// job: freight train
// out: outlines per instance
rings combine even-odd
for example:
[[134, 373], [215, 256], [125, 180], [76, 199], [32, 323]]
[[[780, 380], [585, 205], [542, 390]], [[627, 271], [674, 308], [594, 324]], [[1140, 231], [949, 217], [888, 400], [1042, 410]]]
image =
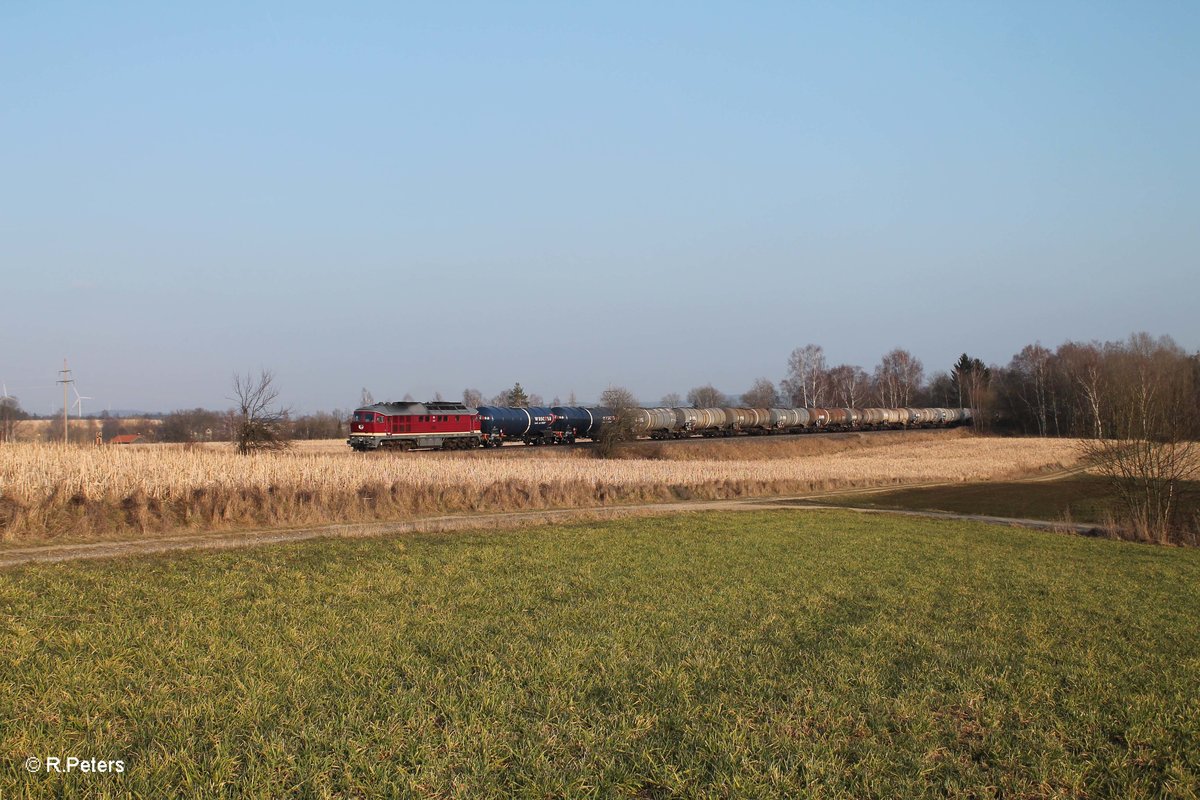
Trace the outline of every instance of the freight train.
[[[617, 412], [612, 408], [567, 406], [516, 408], [491, 406], [469, 407], [458, 402], [395, 402], [377, 403], [356, 409], [350, 422], [349, 447], [362, 452], [381, 448], [412, 449], [464, 449], [499, 446], [507, 442], [519, 441], [529, 445], [571, 444], [581, 439], [595, 440], [608, 427], [617, 423]], [[627, 411], [630, 435], [658, 440], [743, 435], [794, 434], [811, 432], [946, 427], [964, 424], [971, 420], [970, 409], [932, 408], [638, 408]]]

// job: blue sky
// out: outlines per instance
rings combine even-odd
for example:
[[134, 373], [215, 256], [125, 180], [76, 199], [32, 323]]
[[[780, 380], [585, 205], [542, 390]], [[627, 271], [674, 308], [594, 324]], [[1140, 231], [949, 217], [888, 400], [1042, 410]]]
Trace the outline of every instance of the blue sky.
[[516, 380], [545, 396], [592, 398], [613, 382], [649, 401], [708, 382], [736, 394], [758, 377], [782, 378], [791, 348], [820, 342], [831, 361], [873, 366], [887, 349], [906, 346], [932, 369], [946, 369], [961, 351], [1002, 364], [1028, 342], [1122, 338], [1136, 329], [1173, 336], [1188, 349], [1200, 348], [1200, 156], [1200, 6], [1194, 3], [450, 4], [82, 4], [44, 3], [0, 5], [0, 380], [36, 414], [62, 402], [53, 381], [65, 355], [96, 408], [225, 407], [234, 370], [273, 368], [285, 400], [300, 410], [354, 406], [364, 385], [378, 397], [457, 395], [468, 385], [493, 394]]

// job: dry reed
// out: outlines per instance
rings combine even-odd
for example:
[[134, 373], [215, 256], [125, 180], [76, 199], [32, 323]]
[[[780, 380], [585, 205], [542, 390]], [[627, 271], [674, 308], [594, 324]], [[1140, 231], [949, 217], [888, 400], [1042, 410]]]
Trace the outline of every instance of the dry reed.
[[34, 444], [0, 446], [0, 539], [9, 540], [257, 526], [396, 519], [431, 513], [512, 510], [803, 493], [807, 491], [930, 482], [973, 481], [1015, 477], [1072, 464], [1077, 450], [1074, 442], [1059, 440], [951, 438], [901, 441], [791, 458], [596, 459], [558, 454], [523, 453], [519, 458], [480, 457], [483, 453], [363, 454], [305, 446], [289, 452], [242, 457], [225, 448], [167, 446], [81, 448]]

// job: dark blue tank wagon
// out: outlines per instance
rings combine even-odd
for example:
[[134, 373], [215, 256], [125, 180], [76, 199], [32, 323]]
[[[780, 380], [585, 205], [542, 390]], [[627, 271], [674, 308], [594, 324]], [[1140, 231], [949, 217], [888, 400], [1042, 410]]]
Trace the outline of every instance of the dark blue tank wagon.
[[596, 439], [605, 425], [611, 425], [616, 419], [616, 413], [613, 409], [602, 407], [573, 407], [557, 406], [551, 408], [554, 418], [552, 429], [556, 441], [564, 443], [572, 443], [578, 438]]
[[550, 408], [539, 407], [519, 408], [480, 406], [478, 410], [481, 436], [484, 446], [500, 446], [506, 441], [522, 441], [527, 444], [543, 444], [550, 440], [554, 414]]

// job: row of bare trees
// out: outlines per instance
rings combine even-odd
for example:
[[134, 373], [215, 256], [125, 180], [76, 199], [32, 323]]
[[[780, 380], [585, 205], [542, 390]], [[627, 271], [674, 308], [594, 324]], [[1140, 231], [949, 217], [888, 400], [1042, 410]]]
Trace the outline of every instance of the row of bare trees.
[[[222, 411], [200, 408], [173, 411], [163, 416], [161, 424], [154, 431], [145, 431], [142, 426], [132, 427], [124, 420], [113, 418], [102, 420], [104, 440], [122, 433], [141, 433], [149, 439], [179, 443], [209, 441], [229, 442], [235, 440], [242, 414], [239, 409], [229, 409]], [[348, 435], [347, 422], [348, 412], [333, 410], [305, 414], [283, 413], [275, 423], [290, 439], [305, 440], [336, 439]]]
[[1183, 519], [1181, 496], [1200, 474], [1200, 354], [1189, 354], [1169, 337], [1157, 338], [1138, 332], [1124, 341], [1064, 343], [1052, 351], [1037, 343], [1024, 347], [1004, 368], [994, 368], [979, 404], [1004, 428], [1029, 435], [1082, 437], [1086, 454], [1109, 482], [1125, 513], [1124, 523], [1141, 539], [1166, 543], [1183, 526], [1200, 527], [1200, 519]]
[[[792, 351], [787, 377], [780, 384], [782, 399], [804, 406], [877, 404], [884, 407], [951, 406], [972, 408], [977, 428], [1017, 434], [1081, 438], [1086, 455], [1107, 478], [1126, 515], [1122, 522], [1143, 539], [1164, 542], [1183, 526], [1200, 526], [1200, 520], [1181, 519], [1180, 496], [1200, 472], [1200, 354], [1189, 354], [1170, 338], [1137, 333], [1120, 342], [1067, 342], [1051, 350], [1036, 342], [1023, 348], [1005, 365], [989, 365], [964, 353], [948, 372], [937, 372], [925, 383], [921, 362], [900, 348], [885, 355], [871, 374], [854, 365], [827, 366], [821, 346], [811, 344]], [[761, 380], [744, 399], [758, 398]]]
[[857, 365], [841, 364], [829, 367], [821, 345], [811, 344], [793, 350], [789, 358], [787, 375], [777, 385], [765, 377], [758, 378], [744, 393], [730, 395], [709, 384], [691, 389], [683, 398], [672, 392], [659, 401], [664, 406], [720, 407], [730, 405], [743, 405], [749, 407], [855, 407], [874, 406], [897, 407], [928, 404], [930, 394], [925, 383], [923, 363], [906, 350], [896, 349], [885, 355], [872, 374]]
[[[541, 394], [527, 392], [518, 381], [512, 388], [502, 391], [488, 399], [476, 388], [466, 388], [462, 394], [462, 402], [469, 407], [478, 407], [482, 405], [487, 405], [507, 407], [538, 407], [548, 405]], [[579, 405], [573, 390], [564, 401], [557, 395], [549, 401], [548, 406], [557, 406], [561, 405], [572, 406]], [[433, 399], [438, 400], [442, 399], [439, 394]]]
[[1086, 369], [1089, 385], [1082, 392], [1095, 437], [1085, 440], [1086, 451], [1111, 481], [1138, 537], [1165, 543], [1176, 526], [1181, 492], [1186, 482], [1200, 476], [1200, 384], [1200, 357], [1189, 357], [1172, 341], [1139, 334], [1122, 343], [1109, 343], [1096, 349], [1101, 355], [1098, 363]]
[[[860, 366], [848, 364], [828, 365], [821, 345], [809, 344], [793, 350], [789, 357], [787, 375], [780, 383], [780, 399], [789, 405], [800, 407], [819, 407], [828, 406], [861, 407], [870, 405], [895, 408], [919, 404], [924, 383], [924, 368], [922, 362], [905, 349], [895, 349], [885, 355], [871, 374]], [[760, 379], [751, 390], [760, 390], [766, 379]]]
[[[904, 349], [896, 349], [885, 355], [871, 374], [857, 365], [842, 364], [829, 367], [821, 345], [810, 344], [793, 351], [789, 358], [788, 373], [777, 385], [765, 376], [758, 379], [742, 394], [729, 394], [710, 384], [694, 387], [683, 396], [676, 393], [665, 394], [659, 402], [663, 406], [721, 407], [731, 405], [743, 405], [751, 407], [816, 407], [825, 406], [854, 407], [873, 406], [900, 407], [931, 404], [930, 387], [924, 383], [924, 369], [921, 361]], [[529, 393], [518, 382], [513, 388], [502, 392], [487, 401], [479, 390], [470, 388], [463, 391], [463, 404], [474, 407], [487, 404], [514, 407], [545, 405], [540, 395]], [[553, 397], [549, 405], [578, 405], [573, 391], [564, 403]], [[960, 405], [946, 399], [938, 405]], [[612, 405], [601, 398], [600, 405]]]

